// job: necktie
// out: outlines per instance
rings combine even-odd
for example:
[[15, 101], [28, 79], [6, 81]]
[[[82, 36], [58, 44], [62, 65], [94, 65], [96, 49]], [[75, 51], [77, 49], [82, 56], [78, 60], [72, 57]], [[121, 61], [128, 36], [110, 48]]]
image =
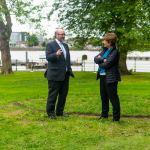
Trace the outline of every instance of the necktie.
[[66, 60], [66, 51], [63, 44], [62, 43], [61, 41], [59, 44], [61, 49], [63, 52], [65, 58]]
[[[62, 43], [61, 41], [59, 44], [59, 45], [62, 51], [63, 51], [64, 57], [66, 60], [66, 51], [63, 44]], [[66, 68], [66, 73], [68, 69], [67, 70], [67, 65]]]

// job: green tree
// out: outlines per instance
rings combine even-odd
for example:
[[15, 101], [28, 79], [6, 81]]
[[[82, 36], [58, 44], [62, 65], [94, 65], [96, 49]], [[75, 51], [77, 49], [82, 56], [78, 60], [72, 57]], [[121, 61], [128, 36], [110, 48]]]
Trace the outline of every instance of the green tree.
[[88, 39], [87, 43], [92, 45], [95, 46], [99, 46], [101, 43], [102, 42], [101, 39], [100, 39], [96, 37], [92, 37]]
[[68, 0], [63, 1], [59, 0], [55, 0], [52, 10], [49, 15], [50, 16], [57, 10], [58, 15], [60, 20], [66, 27], [66, 29], [70, 30], [82, 37], [88, 38], [93, 37], [101, 37], [105, 32], [112, 31], [116, 33], [118, 37], [119, 41], [118, 42], [118, 46], [121, 52], [121, 73], [129, 73], [127, 69], [126, 60], [128, 51], [134, 50], [138, 42], [144, 39], [148, 41], [150, 33], [150, 0], [74, 0], [76, 1]]
[[19, 21], [22, 23], [31, 22], [36, 24], [38, 29], [40, 22], [41, 18], [42, 18], [40, 14], [43, 11], [41, 11], [45, 4], [43, 2], [43, 5], [39, 5], [33, 6], [33, 1], [27, 0], [26, 1], [22, 0], [0, 0], [0, 45], [2, 64], [1, 73], [4, 74], [8, 74], [12, 73], [11, 59], [9, 43], [10, 38], [12, 30], [12, 25], [11, 16], [14, 15], [18, 21]]
[[74, 44], [73, 44], [76, 49], [83, 49], [87, 40], [87, 39], [83, 37], [78, 36], [74, 38], [73, 37]]
[[36, 35], [34, 34], [30, 35], [29, 33], [27, 36], [27, 43], [29, 47], [36, 46], [40, 45], [39, 44], [39, 41]]

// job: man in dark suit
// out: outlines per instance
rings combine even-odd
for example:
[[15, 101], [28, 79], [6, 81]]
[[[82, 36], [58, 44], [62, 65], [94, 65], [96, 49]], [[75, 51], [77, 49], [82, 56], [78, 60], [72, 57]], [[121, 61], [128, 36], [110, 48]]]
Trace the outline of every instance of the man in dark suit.
[[[48, 62], [48, 67], [46, 75], [48, 82], [48, 95], [46, 109], [47, 113], [49, 118], [54, 119], [56, 119], [56, 116], [64, 116], [64, 110], [66, 99], [68, 93], [69, 85], [69, 76], [75, 77], [74, 76], [71, 67], [70, 60], [70, 56], [68, 44], [64, 43], [65, 36], [65, 32], [62, 28], [58, 28], [55, 32], [55, 40], [47, 44], [46, 49], [46, 58]], [[58, 96], [57, 106], [56, 104], [56, 109], [55, 111], [55, 106], [57, 98]]]
[[120, 104], [119, 97], [117, 91], [117, 89], [118, 81], [122, 81], [121, 80], [119, 69], [119, 52], [116, 46], [117, 37], [115, 33], [110, 32], [105, 34], [102, 40], [102, 42], [104, 46], [103, 50], [94, 58], [95, 63], [99, 65], [99, 69], [97, 73], [97, 79], [100, 78], [100, 92], [102, 103], [102, 112], [100, 118], [100, 119], [104, 118], [108, 118], [109, 106], [109, 99], [111, 103], [113, 108], [113, 121], [119, 121], [120, 119]]

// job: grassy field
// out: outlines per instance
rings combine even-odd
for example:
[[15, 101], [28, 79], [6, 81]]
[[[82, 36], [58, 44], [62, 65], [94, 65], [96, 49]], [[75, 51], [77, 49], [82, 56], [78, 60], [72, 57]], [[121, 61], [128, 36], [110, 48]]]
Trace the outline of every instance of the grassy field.
[[[45, 108], [47, 93], [47, 82], [44, 78], [42, 72], [21, 72], [8, 76], [0, 76], [0, 150], [24, 150], [28, 149], [41, 150], [127, 150], [150, 150], [150, 118], [123, 118], [122, 116], [120, 123], [116, 123], [112, 122], [112, 117], [105, 121], [105, 120], [99, 121], [97, 116], [82, 116], [72, 115], [67, 118], [59, 118], [56, 120], [49, 120], [45, 112]], [[122, 115], [139, 116], [137, 115], [150, 116], [150, 73], [139, 73], [129, 76], [123, 76], [118, 88], [118, 92], [120, 97]], [[76, 72], [75, 74], [76, 78], [70, 80], [70, 88], [67, 100], [65, 111], [68, 112], [93, 113], [100, 113], [101, 108], [99, 94], [99, 81], [95, 80], [96, 73], [82, 72]], [[111, 108], [110, 113], [111, 115]]]

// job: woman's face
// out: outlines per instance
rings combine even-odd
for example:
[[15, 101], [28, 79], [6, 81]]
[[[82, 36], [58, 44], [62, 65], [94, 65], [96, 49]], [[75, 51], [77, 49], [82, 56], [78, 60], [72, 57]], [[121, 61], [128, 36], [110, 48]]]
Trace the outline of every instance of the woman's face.
[[111, 46], [111, 45], [107, 40], [103, 40], [102, 43], [105, 48], [110, 48]]

